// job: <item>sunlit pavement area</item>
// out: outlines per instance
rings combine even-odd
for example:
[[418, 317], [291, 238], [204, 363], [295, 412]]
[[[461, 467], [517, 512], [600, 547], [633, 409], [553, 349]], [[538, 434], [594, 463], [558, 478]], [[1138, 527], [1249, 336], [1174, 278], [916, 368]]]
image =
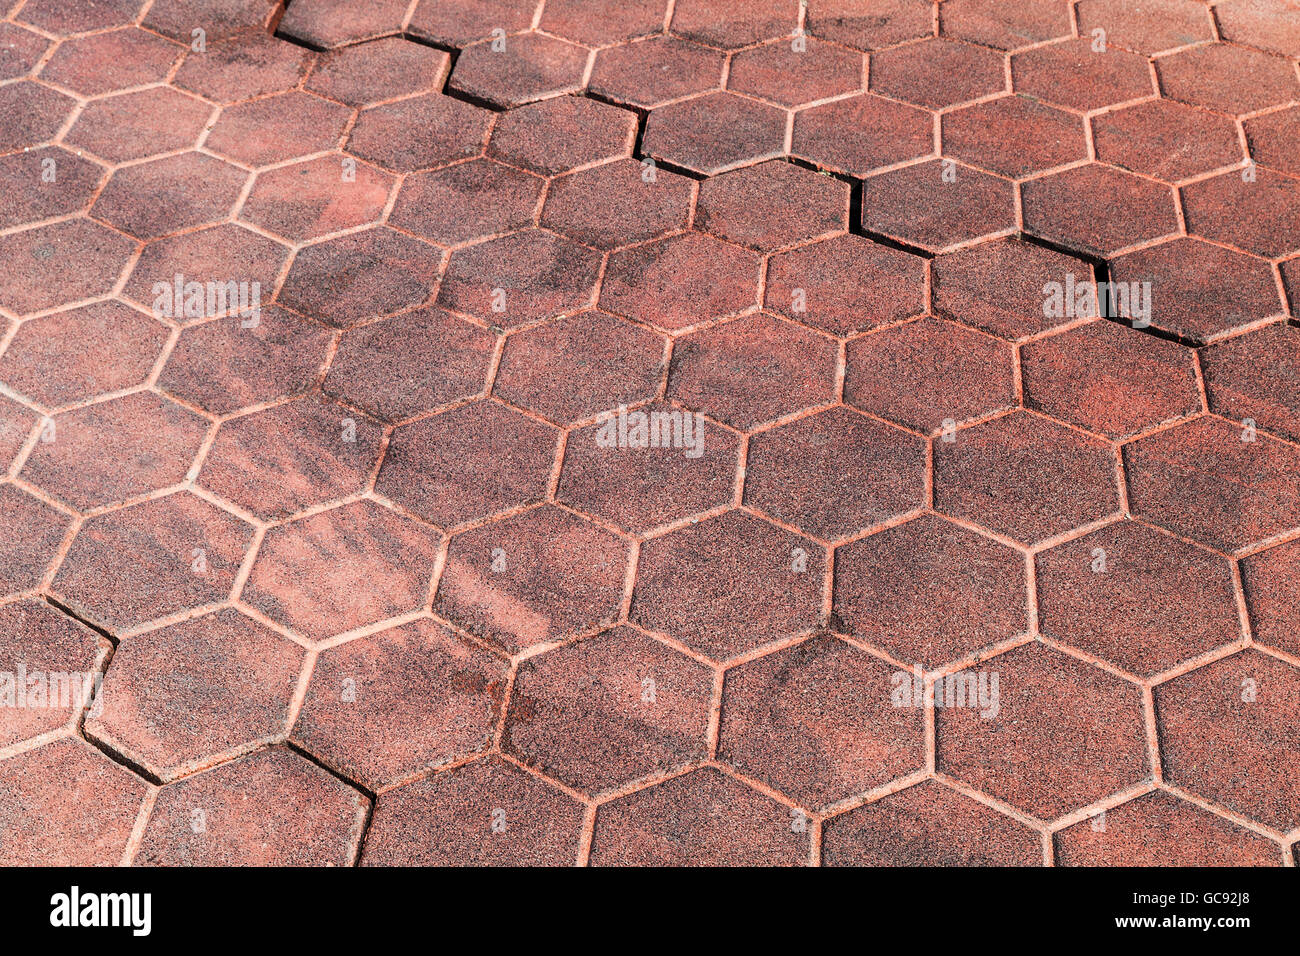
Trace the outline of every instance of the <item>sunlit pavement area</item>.
[[290, 0], [0, 0], [0, 861], [31, 864], [1295, 865], [1300, 803], [1300, 3], [1284, 0]]

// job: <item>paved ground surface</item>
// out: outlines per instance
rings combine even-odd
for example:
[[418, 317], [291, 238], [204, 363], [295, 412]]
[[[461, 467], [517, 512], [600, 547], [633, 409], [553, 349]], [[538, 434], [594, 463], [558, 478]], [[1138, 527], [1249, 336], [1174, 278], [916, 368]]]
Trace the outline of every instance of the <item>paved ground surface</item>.
[[[1294, 864], [1300, 825], [1300, 197], [1300, 8], [1288, 0], [943, 0], [422, 0], [0, 0], [0, 728], [0, 859], [7, 863], [277, 863]], [[1122, 283], [1128, 311], [1099, 319], [1087, 293], [1095, 280]], [[259, 283], [258, 309], [223, 313], [216, 283]], [[106, 675], [93, 707], [67, 689], [85, 674]]]

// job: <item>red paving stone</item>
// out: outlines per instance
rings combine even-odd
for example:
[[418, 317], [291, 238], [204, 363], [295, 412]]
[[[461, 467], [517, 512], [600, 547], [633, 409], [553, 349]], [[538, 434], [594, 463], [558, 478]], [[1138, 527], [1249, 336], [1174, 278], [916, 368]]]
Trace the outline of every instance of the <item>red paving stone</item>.
[[[1270, 0], [942, 0], [546, 0], [100, 0], [96, 3], [0, 2], [0, 471], [0, 669], [106, 670], [104, 705], [0, 710], [0, 863], [299, 864], [1277, 865], [1300, 823], [1294, 764], [1300, 580], [1300, 393], [1293, 314], [1300, 298], [1296, 131], [1300, 16]], [[898, 668], [998, 673], [998, 707], [894, 707]], [[1094, 278], [1149, 284], [1149, 297], [1102, 317], [1087, 308]], [[230, 283], [257, 283], [257, 310], [216, 301]], [[162, 291], [180, 282], [215, 291], [170, 308]]]

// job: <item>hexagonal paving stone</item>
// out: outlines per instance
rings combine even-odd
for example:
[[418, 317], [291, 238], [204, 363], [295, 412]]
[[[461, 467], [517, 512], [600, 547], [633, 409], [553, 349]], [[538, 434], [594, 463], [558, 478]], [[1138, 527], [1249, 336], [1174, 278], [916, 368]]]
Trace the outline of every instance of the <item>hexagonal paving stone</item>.
[[594, 310], [507, 336], [492, 394], [564, 425], [622, 405], [630, 405], [656, 396], [664, 371], [665, 342], [662, 337]]
[[651, 110], [673, 100], [720, 87], [726, 57], [721, 52], [671, 36], [655, 36], [645, 40], [600, 50], [596, 55], [589, 83], [592, 92], [616, 102]]
[[1116, 440], [1164, 423], [1202, 411], [1194, 351], [1138, 332], [1115, 323], [1100, 320], [1024, 346], [1021, 355], [1025, 406]]
[[1179, 238], [1116, 258], [1111, 263], [1111, 282], [1150, 283], [1151, 325], [1198, 343], [1214, 340], [1226, 333], [1285, 311], [1271, 270], [1264, 261], [1193, 238]]
[[[1290, 102], [1300, 96], [1300, 83], [1292, 64], [1285, 59], [1237, 46], [1216, 43], [1158, 58], [1155, 63], [1161, 91], [1170, 98], [1219, 112], [1239, 115]], [[1239, 78], [1246, 75], [1252, 77], [1249, 84], [1240, 83]]]
[[278, 27], [279, 32], [306, 45], [323, 49], [329, 49], [401, 32], [410, 3], [403, 0], [374, 0], [360, 7], [343, 0], [299, 0], [293, 8], [286, 11]]
[[920, 707], [896, 707], [891, 701], [891, 666], [838, 638], [820, 636], [727, 671], [724, 687], [718, 758], [812, 809], [821, 809], [922, 768], [924, 761], [924, 713]]
[[626, 413], [629, 436], [639, 423], [638, 412], [652, 422], [657, 413], [663, 430], [682, 439], [676, 447], [671, 440], [648, 443], [645, 447], [617, 445], [618, 416], [611, 412], [594, 425], [568, 433], [564, 464], [556, 494], [557, 501], [635, 533], [645, 533], [653, 528], [731, 503], [735, 496], [739, 451], [739, 437], [696, 416], [686, 429], [688, 411], [657, 403]]
[[1145, 54], [1153, 54], [1215, 38], [1206, 6], [1194, 0], [1155, 0], [1137, 9], [1116, 0], [1083, 0], [1076, 6], [1080, 36], [1094, 36], [1098, 28], [1104, 32], [1106, 46], [1114, 45]]
[[1230, 553], [1245, 550], [1300, 527], [1300, 450], [1241, 424], [1207, 416], [1146, 437], [1123, 447], [1132, 513], [1202, 543]]
[[44, 37], [11, 23], [2, 23], [0, 27], [0, 79], [12, 79], [24, 76], [40, 61], [50, 44]]
[[80, 95], [89, 97], [159, 82], [165, 79], [184, 53], [184, 47], [137, 27], [128, 26], [123, 28], [76, 38], [62, 42], [40, 72], [41, 79], [62, 86]]
[[503, 750], [567, 785], [591, 794], [673, 771], [708, 756], [707, 736], [714, 678], [711, 669], [630, 628], [622, 627], [533, 658], [520, 665], [502, 740]]
[[1098, 160], [1170, 182], [1177, 181], [1241, 162], [1243, 157], [1235, 124], [1229, 118], [1164, 99], [1160, 99], [1092, 117], [1093, 137]]
[[1154, 791], [1055, 833], [1056, 865], [1073, 866], [1274, 866], [1281, 865], [1281, 851], [1276, 843], [1163, 791]]
[[810, 240], [830, 237], [847, 232], [850, 190], [847, 183], [785, 162], [772, 161], [713, 177], [701, 184], [696, 216], [696, 228], [767, 253]]
[[148, 788], [147, 783], [84, 742], [65, 738], [0, 762], [0, 837], [5, 847], [4, 861], [7, 866], [119, 866]]
[[1005, 339], [1019, 340], [1073, 320], [1071, 316], [1049, 317], [1044, 314], [1045, 288], [1046, 283], [1089, 285], [1094, 281], [1092, 265], [1061, 253], [1013, 237], [981, 244], [934, 258], [932, 266], [933, 283], [932, 306], [936, 313], [979, 328]]
[[411, 18], [409, 29], [413, 34], [442, 44], [458, 46], [487, 37], [498, 28], [510, 34], [531, 28], [539, 0], [420, 0]]
[[864, 60], [862, 56], [839, 47], [803, 37], [796, 40], [787, 36], [734, 55], [727, 81], [730, 90], [765, 99], [780, 106], [793, 108], [817, 101], [862, 90], [864, 86]]
[[[361, 866], [424, 865], [554, 866], [571, 865], [576, 861], [584, 811], [583, 805], [555, 786], [500, 759], [491, 757], [439, 773], [379, 795], [361, 857]], [[504, 828], [493, 828], [493, 815], [499, 811], [504, 814]]]
[[1295, 600], [1300, 584], [1300, 542], [1293, 541], [1252, 555], [1241, 562], [1240, 567], [1255, 640], [1300, 657], [1300, 601]]
[[326, 360], [333, 335], [313, 322], [276, 307], [264, 308], [256, 326], [245, 325], [250, 319], [237, 316], [191, 326], [182, 331], [158, 379], [158, 387], [166, 393], [219, 415], [305, 391], [317, 380]]
[[[441, 527], [450, 527], [541, 500], [546, 496], [555, 460], [558, 435], [555, 429], [497, 403], [483, 400], [403, 426], [394, 432], [375, 489], [405, 509]], [[481, 480], [489, 472], [494, 476], [491, 482]]]
[[323, 639], [419, 609], [427, 600], [439, 538], [436, 532], [370, 500], [361, 500], [271, 529], [266, 535], [241, 596], [243, 602], [313, 640]]
[[1156, 718], [1167, 781], [1278, 831], [1287, 832], [1300, 825], [1300, 789], [1295, 785], [1300, 769], [1300, 669], [1250, 648], [1157, 686], [1154, 690]]
[[581, 89], [589, 53], [588, 49], [557, 38], [535, 33], [526, 33], [507, 38], [504, 50], [496, 49], [494, 40], [475, 43], [462, 49], [451, 74], [450, 88], [502, 108], [509, 108]]
[[671, 26], [672, 32], [696, 41], [725, 49], [738, 49], [766, 39], [794, 34], [799, 9], [796, 0], [680, 0], [675, 4]]
[[846, 349], [845, 402], [915, 430], [931, 433], [1016, 405], [1015, 352], [1009, 344], [948, 321], [928, 317], [852, 340]]
[[613, 623], [619, 612], [629, 551], [625, 542], [597, 526], [562, 509], [548, 505], [453, 536], [433, 610], [459, 626], [513, 653]]
[[144, 4], [142, 0], [102, 0], [93, 4], [69, 6], [64, 0], [29, 0], [17, 14], [17, 19], [57, 35], [69, 35], [127, 25], [135, 20]]
[[432, 295], [442, 265], [442, 253], [436, 248], [391, 229], [381, 226], [300, 248], [277, 297], [280, 304], [332, 326], [342, 328], [425, 303]]
[[187, 492], [180, 492], [92, 517], [81, 526], [50, 588], [50, 593], [82, 617], [117, 633], [180, 611], [225, 602], [253, 536], [253, 529], [232, 515]]
[[1230, 565], [1223, 558], [1153, 528], [1125, 520], [1036, 555], [1039, 621], [1043, 634], [1099, 657], [1145, 679], [1242, 637]]
[[438, 295], [439, 303], [504, 328], [508, 328], [572, 312], [593, 304], [595, 286], [601, 261], [600, 254], [543, 230], [529, 229], [452, 252]]
[[930, 38], [914, 44], [908, 44], [872, 54], [870, 66], [870, 86], [873, 92], [933, 109], [944, 108], [1006, 90], [1005, 57], [984, 47], [943, 38]]
[[941, 118], [943, 153], [989, 171], [1016, 178], [1088, 158], [1083, 121], [1080, 117], [1047, 105], [1027, 96], [1011, 95], [945, 113]]
[[728, 92], [713, 92], [657, 108], [651, 112], [645, 126], [642, 147], [646, 155], [705, 175], [712, 175], [743, 165], [784, 155], [787, 115], [783, 110]]
[[935, 252], [942, 252], [977, 239], [1009, 234], [1016, 229], [1014, 188], [1011, 182], [972, 168], [961, 167], [949, 160], [935, 160], [872, 176], [864, 181], [861, 223], [865, 230]]
[[[214, 312], [209, 314], [206, 295], [194, 297], [185, 294], [184, 288], [193, 282], [205, 288], [227, 289], [227, 283], [234, 282], [247, 290], [246, 306], [251, 308], [253, 291], [257, 289], [257, 303], [260, 308], [263, 289], [268, 301], [290, 252], [286, 247], [241, 225], [227, 223], [148, 242], [140, 255], [123, 290], [124, 295], [160, 317], [167, 317], [178, 323], [225, 314], [217, 299], [213, 297]], [[182, 294], [176, 295], [174, 291], [177, 274], [183, 277]], [[240, 297], [227, 295], [228, 306]]]
[[484, 391], [497, 337], [440, 309], [432, 308], [403, 313], [344, 333], [322, 387], [325, 392], [388, 421], [402, 420]]
[[389, 219], [391, 224], [437, 243], [448, 246], [512, 231], [534, 225], [545, 182], [541, 177], [486, 159], [481, 158], [435, 170], [412, 174], [405, 178]]
[[716, 661], [746, 653], [774, 640], [814, 629], [820, 617], [826, 555], [824, 549], [810, 540], [781, 529], [744, 512], [732, 511], [676, 530], [642, 544], [629, 620], [647, 629], [667, 634]]
[[390, 37], [331, 50], [320, 57], [305, 84], [306, 89], [354, 107], [362, 107], [399, 97], [441, 90], [449, 72], [451, 59], [448, 53], [401, 37]]
[[[37, 598], [28, 598], [0, 607], [0, 664], [6, 672], [6, 705], [0, 712], [0, 746], [6, 747], [57, 729], [79, 718], [83, 709], [94, 700], [95, 685], [83, 681], [76, 687], [68, 685], [69, 693], [60, 697], [47, 695], [47, 674], [83, 675], [99, 671], [112, 646], [109, 641], [76, 620]], [[11, 486], [0, 486], [0, 496], [6, 497]], [[0, 514], [8, 512], [7, 503], [0, 505]], [[21, 677], [14, 678], [21, 667], [27, 672]]]
[[[713, 767], [706, 767], [606, 803], [597, 810], [590, 861], [594, 866], [746, 866], [798, 866], [807, 864], [809, 837], [791, 826], [797, 812], [755, 791]], [[683, 841], [683, 832], [692, 835]]]
[[837, 349], [834, 340], [761, 312], [681, 337], [675, 344], [667, 393], [668, 397], [738, 428], [748, 428], [809, 407], [832, 402], [836, 396]]
[[840, 540], [925, 505], [926, 444], [923, 439], [844, 407], [836, 407], [753, 436], [748, 449], [744, 502], [781, 521], [825, 540]]
[[1040, 819], [1051, 820], [1150, 778], [1140, 688], [1116, 676], [1035, 642], [983, 662], [970, 676], [987, 673], [990, 689], [994, 672], [999, 676], [996, 713], [987, 716], [977, 707], [936, 707], [936, 769]]
[[0, 484], [0, 597], [37, 589], [56, 555], [71, 522], [71, 517], [13, 484]]
[[1246, 119], [1243, 124], [1252, 157], [1257, 163], [1294, 176], [1300, 174], [1300, 162], [1291, 146], [1300, 136], [1300, 107], [1291, 107], [1270, 114]]
[[1153, 97], [1156, 92], [1146, 57], [1109, 45], [1104, 53], [1094, 49], [1094, 37], [1086, 36], [1067, 40], [1011, 55], [1012, 86], [1015, 92], [1028, 95], [1054, 105], [1085, 112], [1126, 102]]
[[[20, 315], [43, 310], [104, 294], [111, 290], [136, 248], [136, 243], [121, 234], [86, 219], [74, 219], [0, 236], [0, 269], [7, 278], [0, 288], [0, 306]], [[60, 277], [57, 284], [47, 280], [53, 271]]]
[[1268, 51], [1285, 55], [1293, 55], [1300, 46], [1300, 19], [1295, 11], [1268, 0], [1230, 0], [1216, 5], [1214, 13], [1222, 37], [1232, 42], [1248, 44]]
[[[252, 32], [230, 39], [209, 43], [203, 52], [191, 51], [171, 81], [177, 86], [219, 103], [226, 104], [295, 88], [317, 60], [316, 53], [267, 34]], [[188, 32], [185, 40], [193, 42]]]
[[481, 751], [489, 745], [498, 719], [506, 676], [506, 663], [430, 619], [421, 619], [324, 651], [317, 660], [298, 721], [293, 730], [293, 740], [331, 766], [371, 788], [378, 789], [421, 770]]
[[[82, 211], [88, 207], [106, 171], [96, 163], [55, 146], [37, 148], [0, 158], [0, 228], [4, 229]], [[48, 182], [48, 172], [53, 168], [54, 180]]]
[[73, 98], [31, 81], [22, 80], [0, 87], [0, 154], [24, 150], [52, 140], [60, 130], [77, 103]]
[[998, 0], [952, 0], [939, 11], [940, 33], [1004, 50], [1011, 50], [1071, 35], [1071, 15], [1068, 3], [1061, 0], [1027, 0], [1011, 5]]
[[314, 394], [222, 423], [198, 475], [197, 484], [265, 520], [275, 520], [364, 490], [379, 460], [382, 430], [377, 422]]
[[305, 651], [284, 637], [230, 608], [126, 639], [114, 655], [102, 689], [102, 712], [87, 719], [86, 732], [91, 738], [104, 743], [166, 781], [233, 753], [284, 735]]
[[257, 34], [263, 32], [277, 11], [275, 0], [179, 0], [155, 0], [142, 21], [145, 27], [182, 42], [189, 43], [195, 28], [203, 29], [209, 41], [219, 40], [242, 34]]
[[1093, 163], [1025, 183], [1021, 188], [1025, 231], [1072, 250], [1101, 257], [1109, 257], [1129, 247], [1179, 231], [1172, 190], [1168, 187], [1100, 164]]
[[1180, 188], [1188, 232], [1233, 245], [1245, 251], [1269, 258], [1284, 257], [1300, 251], [1300, 180], [1278, 174], [1269, 169], [1259, 168], [1254, 182], [1245, 182], [1240, 172], [1230, 172]]
[[1211, 412], [1240, 420], [1250, 419], [1261, 427], [1296, 442], [1300, 442], [1300, 328], [1277, 323], [1223, 342], [1199, 352]]
[[183, 482], [209, 431], [209, 421], [185, 407], [147, 390], [55, 415], [51, 440], [38, 442], [21, 471], [23, 478], [83, 511], [123, 500]]
[[[27, 441], [40, 419], [33, 410], [0, 394], [0, 463], [7, 471], [16, 457], [25, 447]], [[42, 432], [46, 427], [42, 422]]]
[[1028, 628], [1027, 599], [1024, 558], [1010, 548], [936, 516], [923, 515], [896, 527], [888, 528], [835, 551], [835, 625], [903, 661], [931, 669], [965, 657], [985, 647], [1014, 637]]
[[695, 231], [649, 243], [611, 255], [601, 289], [600, 308], [673, 332], [709, 320], [753, 309], [758, 305], [759, 255]]
[[565, 38], [595, 46], [608, 44], [658, 32], [664, 28], [668, 6], [666, 0], [554, 0], [545, 7], [540, 24], [541, 29]]
[[[117, 301], [104, 301], [31, 320], [21, 325], [0, 360], [0, 382], [43, 405], [57, 407], [141, 384], [149, 375], [161, 354], [169, 336], [165, 327], [148, 316]], [[112, 362], [105, 362], [105, 356], [112, 356]]]
[[511, 110], [501, 115], [494, 126], [488, 148], [489, 155], [516, 166], [547, 175], [554, 175], [601, 161], [630, 156], [637, 132], [637, 117], [631, 112], [581, 96], [564, 96]]
[[90, 210], [94, 217], [140, 239], [150, 239], [228, 218], [246, 182], [247, 173], [225, 162], [196, 151], [117, 169]]
[[1115, 459], [1108, 443], [1025, 412], [1016, 412], [956, 433], [955, 442], [934, 443], [934, 507], [940, 512], [973, 521], [995, 532], [1030, 545], [1115, 513], [1119, 508]]
[[880, 49], [907, 40], [932, 35], [934, 11], [924, 0], [821, 0], [806, 11], [806, 27], [815, 36], [862, 50]]
[[439, 93], [432, 93], [362, 110], [348, 137], [347, 152], [396, 172], [406, 172], [438, 166], [451, 161], [478, 155], [484, 150], [492, 117], [491, 112]]
[[313, 763], [286, 748], [273, 747], [163, 787], [158, 797], [134, 860], [136, 865], [265, 866], [344, 866], [353, 862], [370, 805], [367, 798]]
[[89, 152], [113, 164], [194, 147], [207, 126], [212, 110], [211, 105], [167, 87], [154, 88], [92, 100], [82, 111], [64, 138], [66, 144]]
[[346, 156], [327, 156], [259, 173], [240, 213], [240, 218], [291, 240], [303, 241], [378, 221], [385, 209], [393, 181], [390, 175]]
[[205, 148], [249, 166], [263, 166], [341, 146], [342, 135], [353, 114], [348, 108], [307, 93], [292, 91], [224, 108], [204, 143]]
[[837, 335], [845, 335], [912, 317], [925, 311], [926, 264], [923, 258], [873, 242], [858, 235], [837, 237], [773, 256], [768, 265], [765, 307]]
[[881, 167], [889, 166], [930, 155], [935, 151], [933, 118], [929, 112], [869, 94], [865, 94], [801, 110], [795, 114], [791, 151], [793, 155], [836, 172], [859, 176]]
[[938, 781], [928, 780], [828, 820], [823, 825], [822, 866], [1042, 866], [1043, 854], [1040, 835], [1021, 823], [963, 795]]
[[609, 249], [654, 238], [684, 229], [689, 225], [691, 205], [695, 192], [694, 183], [686, 177], [628, 158], [604, 164], [557, 178], [550, 184], [540, 222], [542, 226], [599, 249]]

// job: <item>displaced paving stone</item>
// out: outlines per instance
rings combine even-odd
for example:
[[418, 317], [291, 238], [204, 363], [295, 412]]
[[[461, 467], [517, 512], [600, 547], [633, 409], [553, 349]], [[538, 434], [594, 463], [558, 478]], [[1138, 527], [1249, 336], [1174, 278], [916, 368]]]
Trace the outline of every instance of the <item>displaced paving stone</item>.
[[426, 603], [439, 539], [438, 533], [370, 500], [360, 500], [276, 527], [266, 534], [240, 599], [274, 620], [316, 641], [418, 610]]
[[[590, 859], [593, 866], [681, 866], [806, 865], [809, 836], [791, 827], [796, 811], [747, 787], [717, 769], [708, 766], [602, 805], [597, 812]], [[682, 841], [681, 833], [691, 833], [690, 841]]]
[[263, 866], [345, 866], [354, 860], [369, 806], [367, 798], [310, 761], [282, 747], [274, 747], [165, 786], [159, 794], [134, 861], [136, 865]]
[[938, 782], [928, 780], [824, 822], [823, 828], [822, 866], [1042, 866], [1042, 844], [1036, 831]]
[[368, 787], [378, 788], [420, 770], [484, 750], [491, 740], [498, 718], [506, 679], [506, 662], [458, 637], [446, 627], [425, 618], [323, 651], [317, 660], [301, 713], [293, 731], [293, 739], [322, 760]]
[[797, 42], [788, 36], [736, 54], [732, 59], [728, 79], [728, 89], [761, 98], [783, 107], [792, 108], [853, 92], [860, 92], [863, 88], [864, 61], [862, 56], [836, 46], [804, 37]]
[[825, 550], [813, 542], [738, 510], [672, 531], [642, 544], [629, 620], [651, 631], [664, 633], [716, 661], [734, 657], [781, 638], [812, 630], [818, 625], [823, 587]]
[[795, 114], [791, 153], [804, 160], [840, 173], [862, 176], [876, 169], [931, 155], [935, 152], [932, 114], [870, 93], [800, 110]]
[[[498, 758], [489, 758], [442, 772], [403, 787], [379, 795], [361, 858], [361, 866], [411, 865], [482, 866], [567, 866], [576, 863], [584, 806], [558, 788]], [[505, 826], [493, 828], [494, 814]]]
[[597, 52], [589, 83], [592, 92], [616, 102], [651, 110], [673, 100], [720, 88], [725, 57], [724, 53], [672, 36], [655, 36], [645, 40], [606, 48]]
[[839, 549], [835, 556], [835, 614], [840, 628], [899, 659], [931, 669], [962, 658], [992, 644], [1013, 638], [1028, 627], [1024, 560], [1013, 549], [935, 516], [923, 515], [899, 526], [881, 531]]
[[729, 92], [713, 92], [658, 108], [652, 111], [646, 123], [642, 145], [644, 153], [659, 161], [664, 161], [707, 176], [784, 154], [787, 113], [776, 108]]
[[[533, 226], [546, 182], [540, 177], [488, 159], [479, 158], [440, 169], [412, 174], [404, 180], [389, 220], [392, 225], [445, 246], [450, 246]], [[558, 187], [552, 186], [552, 196]]]
[[114, 654], [102, 690], [102, 712], [87, 719], [86, 732], [167, 781], [224, 754], [285, 734], [291, 701], [306, 652], [279, 634], [230, 608], [205, 616], [125, 639]]
[[552, 179], [540, 220], [542, 226], [598, 249], [608, 249], [640, 242], [682, 230], [688, 226], [695, 186], [687, 177], [653, 167], [641, 161], [626, 158]]
[[1103, 165], [1093, 163], [1025, 183], [1021, 188], [1024, 224], [1027, 232], [1076, 252], [1108, 258], [1131, 246], [1178, 232], [1178, 223], [1172, 190], [1168, 187]]
[[500, 117], [494, 126], [488, 148], [489, 155], [502, 161], [546, 175], [554, 175], [597, 162], [629, 156], [635, 141], [637, 125], [636, 114], [585, 97], [567, 96], [552, 99], [511, 110]]
[[1281, 866], [1281, 852], [1277, 844], [1166, 792], [1155, 791], [1057, 832], [1054, 836], [1057, 866]]
[[610, 533], [570, 512], [548, 505], [453, 536], [433, 609], [437, 614], [513, 654], [613, 623], [621, 603], [629, 546]]
[[[28, 598], [0, 607], [0, 665], [9, 677], [6, 693], [16, 695], [0, 712], [0, 746], [9, 746], [59, 728], [78, 718], [85, 707], [92, 705], [95, 687], [84, 683], [84, 675], [98, 671], [111, 648], [110, 642], [76, 620], [37, 598]], [[56, 674], [80, 675], [83, 681], [79, 688], [70, 688], [65, 697], [50, 699], [48, 679], [35, 679], [29, 685], [24, 679], [14, 680], [20, 668], [29, 676]], [[10, 524], [9, 517], [15, 510], [15, 488], [0, 485], [0, 520], [15, 536], [20, 528]], [[4, 553], [0, 558], [0, 574], [7, 590], [13, 578], [12, 556]], [[17, 694], [22, 694], [23, 705], [17, 705]]]
[[605, 791], [683, 767], [707, 756], [707, 736], [714, 679], [712, 670], [629, 628], [618, 628], [530, 659], [519, 667], [502, 743], [504, 751], [567, 785], [589, 793]]
[[959, 167], [947, 160], [935, 160], [876, 175], [864, 181], [861, 224], [868, 232], [913, 245], [932, 252], [941, 252], [978, 239], [1012, 233], [1016, 227], [1014, 187], [1011, 182], [975, 169]]
[[[558, 434], [553, 428], [495, 402], [475, 402], [401, 427], [394, 432], [375, 490], [412, 513], [441, 527], [450, 527], [542, 500], [546, 495], [555, 459]], [[482, 475], [490, 470], [495, 474], [492, 483], [482, 482]]]
[[362, 107], [408, 95], [441, 90], [450, 70], [451, 57], [447, 52], [399, 37], [389, 37], [333, 50], [320, 57], [305, 85], [307, 90], [354, 107]]
[[[785, 162], [772, 161], [713, 177], [701, 184], [696, 214], [696, 227], [705, 232], [766, 252], [847, 232], [850, 191], [848, 184]], [[756, 210], [763, 210], [763, 216], [756, 215]]]
[[1150, 778], [1139, 687], [1036, 642], [985, 661], [972, 670], [972, 677], [986, 673], [990, 691], [993, 673], [999, 674], [996, 712], [989, 714], [973, 706], [936, 708], [936, 769], [1039, 819], [1052, 820]]
[[1242, 633], [1229, 564], [1219, 556], [1144, 525], [1124, 520], [1036, 555], [1039, 624], [1043, 634], [1101, 658], [1142, 677], [1150, 677], [1219, 646], [1240, 639]]
[[254, 533], [251, 526], [190, 493], [179, 492], [90, 518], [81, 526], [50, 588], [51, 594], [82, 617], [117, 633], [183, 610], [218, 604], [227, 599]]
[[1160, 735], [1166, 779], [1180, 787], [1283, 833], [1293, 829], [1300, 820], [1300, 792], [1295, 785], [1300, 750], [1297, 746], [1297, 702], [1300, 698], [1300, 669], [1250, 648], [1157, 686], [1154, 690], [1157, 727]]
[[535, 33], [527, 33], [504, 39], [504, 49], [498, 49], [499, 39], [470, 44], [462, 49], [451, 74], [450, 88], [500, 108], [507, 109], [547, 98], [577, 91], [582, 88], [585, 68], [591, 53], [585, 48], [558, 38]]

